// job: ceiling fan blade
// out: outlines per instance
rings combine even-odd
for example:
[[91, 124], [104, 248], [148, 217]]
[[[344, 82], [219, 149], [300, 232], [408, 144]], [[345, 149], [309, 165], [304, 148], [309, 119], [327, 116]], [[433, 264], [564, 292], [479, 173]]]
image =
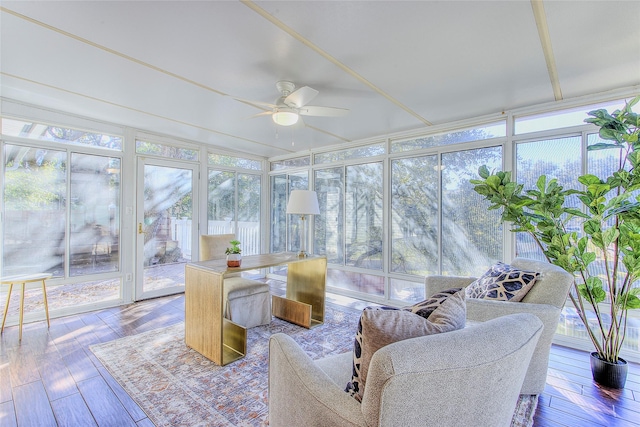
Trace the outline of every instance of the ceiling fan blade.
[[270, 116], [274, 113], [271, 111], [266, 111], [254, 115], [248, 118], [253, 118], [265, 116]]
[[245, 103], [260, 108], [267, 108], [272, 109], [277, 107], [275, 104], [258, 101], [252, 100], [248, 100], [240, 98], [233, 97], [233, 99], [237, 100], [237, 101]]
[[305, 86], [296, 90], [285, 98], [284, 102], [288, 106], [296, 108], [301, 108], [317, 96], [319, 92], [316, 90], [307, 86]]
[[343, 116], [348, 114], [349, 110], [347, 109], [333, 107], [311, 106], [307, 106], [299, 109], [299, 114], [309, 116], [317, 116], [332, 117]]

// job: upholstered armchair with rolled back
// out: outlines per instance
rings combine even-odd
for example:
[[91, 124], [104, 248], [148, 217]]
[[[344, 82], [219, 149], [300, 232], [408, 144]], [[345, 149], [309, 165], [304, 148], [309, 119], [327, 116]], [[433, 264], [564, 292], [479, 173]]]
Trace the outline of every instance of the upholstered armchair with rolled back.
[[361, 402], [346, 392], [345, 385], [352, 379], [353, 353], [349, 352], [314, 361], [286, 334], [278, 333], [271, 336], [269, 343], [269, 427], [298, 426], [312, 427], [379, 426], [509, 426], [513, 415], [529, 361], [543, 329], [542, 322], [534, 315], [522, 313], [482, 322], [462, 329], [398, 341], [379, 348], [371, 358]]
[[[271, 323], [271, 298], [269, 285], [263, 282], [242, 277], [240, 272], [226, 274], [224, 281], [224, 293], [223, 298], [224, 316], [235, 323], [248, 328]], [[225, 250], [229, 246], [229, 242], [236, 239], [235, 234], [224, 234], [220, 235], [200, 235], [200, 261], [222, 259], [226, 258]]]
[[[541, 394], [545, 386], [551, 345], [558, 323], [561, 311], [564, 305], [573, 280], [573, 276], [561, 268], [550, 263], [524, 258], [516, 258], [510, 263], [511, 267], [525, 271], [531, 271], [540, 273], [532, 287], [519, 302], [467, 298], [467, 320], [471, 322], [477, 321], [482, 322], [499, 317], [516, 313], [528, 313], [536, 315], [545, 326], [532, 358], [522, 387], [521, 394]], [[474, 277], [430, 276], [425, 278], [426, 294], [431, 295], [446, 289], [457, 287], [465, 287], [477, 279]]]

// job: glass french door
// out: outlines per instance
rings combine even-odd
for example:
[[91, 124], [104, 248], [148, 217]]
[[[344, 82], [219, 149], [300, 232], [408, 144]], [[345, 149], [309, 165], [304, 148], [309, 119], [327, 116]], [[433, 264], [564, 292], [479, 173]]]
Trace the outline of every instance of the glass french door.
[[185, 264], [192, 260], [192, 252], [197, 236], [197, 210], [193, 206], [198, 206], [196, 198], [198, 194], [196, 190], [197, 165], [179, 162], [140, 158], [138, 162], [137, 227], [137, 247], [136, 300], [150, 298], [177, 293], [184, 291], [184, 280]]

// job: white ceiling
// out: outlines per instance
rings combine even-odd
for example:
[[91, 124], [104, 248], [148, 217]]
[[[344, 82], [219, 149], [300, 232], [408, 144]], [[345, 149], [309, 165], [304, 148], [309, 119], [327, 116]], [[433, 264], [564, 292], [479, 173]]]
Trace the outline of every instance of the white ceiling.
[[[539, 104], [640, 85], [640, 1], [335, 1], [0, 1], [1, 53], [0, 59], [1, 97], [266, 157], [364, 139]], [[263, 110], [233, 98], [272, 102], [279, 96], [274, 83], [284, 79], [321, 91], [310, 104], [350, 109], [345, 117], [304, 117], [304, 123], [290, 128], [277, 127], [269, 117], [249, 118]], [[533, 10], [542, 4], [543, 13], [536, 17]]]

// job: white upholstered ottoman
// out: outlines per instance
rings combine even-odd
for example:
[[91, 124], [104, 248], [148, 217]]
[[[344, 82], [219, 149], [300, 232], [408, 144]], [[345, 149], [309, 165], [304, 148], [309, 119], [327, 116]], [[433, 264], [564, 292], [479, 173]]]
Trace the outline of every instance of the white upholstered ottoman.
[[268, 324], [271, 322], [271, 296], [268, 284], [261, 282], [240, 277], [240, 276], [229, 277], [224, 279], [224, 316], [235, 323], [248, 328]]

